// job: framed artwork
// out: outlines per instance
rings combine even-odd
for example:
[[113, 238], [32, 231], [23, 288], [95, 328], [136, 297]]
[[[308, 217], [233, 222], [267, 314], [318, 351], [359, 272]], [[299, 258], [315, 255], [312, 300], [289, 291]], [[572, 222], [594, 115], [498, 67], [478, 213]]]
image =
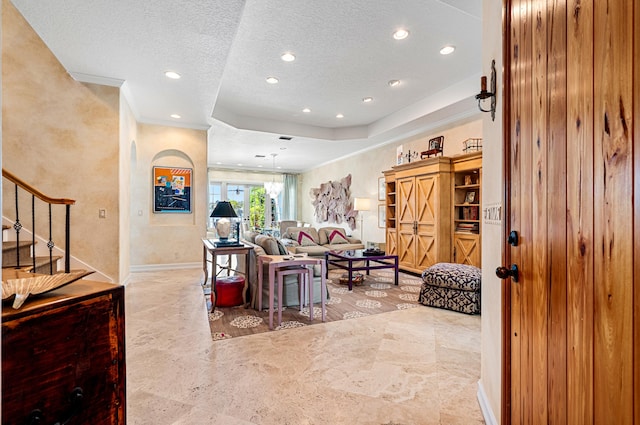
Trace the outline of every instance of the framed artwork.
[[467, 191], [465, 199], [465, 203], [473, 203], [475, 199], [475, 191]]
[[378, 227], [381, 228], [385, 228], [386, 226], [386, 213], [385, 206], [384, 204], [380, 204], [379, 206], [378, 204]]
[[154, 197], [153, 204], [154, 206], [153, 213], [191, 213], [191, 198], [192, 176], [192, 168], [169, 167], [153, 166], [153, 173]]
[[378, 200], [380, 201], [384, 201], [385, 199], [386, 191], [385, 182], [385, 178], [383, 177], [379, 177], [378, 180]]

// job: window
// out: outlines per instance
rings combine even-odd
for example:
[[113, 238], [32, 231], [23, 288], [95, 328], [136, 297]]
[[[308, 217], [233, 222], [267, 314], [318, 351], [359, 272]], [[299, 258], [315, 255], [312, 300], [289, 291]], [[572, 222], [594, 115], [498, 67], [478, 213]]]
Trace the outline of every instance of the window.
[[[223, 200], [231, 202], [237, 215], [252, 229], [261, 229], [274, 227], [276, 223], [280, 221], [281, 213], [281, 194], [275, 199], [271, 199], [265, 190], [263, 184], [242, 184], [222, 182], [209, 182], [209, 214], [213, 209], [217, 201]], [[208, 217], [208, 229], [212, 229], [215, 227], [213, 218]]]

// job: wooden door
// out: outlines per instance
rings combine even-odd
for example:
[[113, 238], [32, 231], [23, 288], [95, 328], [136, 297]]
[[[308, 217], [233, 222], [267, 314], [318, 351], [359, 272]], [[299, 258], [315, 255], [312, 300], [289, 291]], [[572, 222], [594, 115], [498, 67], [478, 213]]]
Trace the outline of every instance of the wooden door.
[[505, 262], [519, 267], [518, 282], [507, 280], [503, 289], [503, 424], [640, 424], [640, 286], [634, 277], [640, 272], [640, 127], [633, 120], [640, 116], [640, 6], [637, 1], [555, 0], [505, 0], [505, 120], [506, 234], [513, 229], [520, 234], [517, 246], [505, 245]]
[[416, 210], [415, 261], [413, 268], [419, 270], [424, 270], [438, 261], [437, 227], [437, 214], [439, 202], [438, 196], [438, 176], [434, 174], [417, 176], [415, 179], [414, 189], [415, 193]]
[[399, 266], [403, 268], [413, 268], [415, 261], [416, 242], [415, 237], [416, 208], [415, 203], [416, 195], [415, 178], [411, 177], [398, 179], [396, 183], [397, 197], [397, 245]]

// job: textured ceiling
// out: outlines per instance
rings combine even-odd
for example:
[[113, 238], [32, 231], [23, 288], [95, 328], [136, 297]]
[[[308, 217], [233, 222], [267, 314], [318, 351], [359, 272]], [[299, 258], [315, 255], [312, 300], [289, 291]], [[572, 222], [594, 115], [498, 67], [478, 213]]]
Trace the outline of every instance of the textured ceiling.
[[[12, 0], [64, 66], [77, 80], [121, 86], [140, 122], [209, 129], [209, 164], [220, 167], [271, 167], [270, 153], [278, 153], [278, 164], [286, 171], [300, 171], [351, 153], [477, 114], [473, 94], [478, 91], [481, 62], [481, 0], [411, 0], [389, 1], [357, 0], [218, 0], [173, 2], [166, 0], [124, 1], [74, 0], [38, 2], [26, 0]], [[397, 42], [391, 33], [400, 26], [410, 30], [409, 38]], [[446, 44], [457, 46], [453, 55], [443, 56], [437, 52]], [[163, 73], [172, 69], [183, 75], [180, 80], [168, 80]], [[295, 62], [283, 62], [279, 56], [288, 50], [296, 55]], [[272, 86], [264, 81], [267, 76], [277, 76], [281, 83]], [[394, 89], [386, 83], [393, 78], [402, 82]], [[290, 142], [279, 141], [279, 135], [293, 136]], [[183, 116], [179, 121], [168, 117], [174, 112]], [[374, 97], [371, 103], [361, 102], [366, 96]], [[306, 106], [312, 110], [308, 115], [301, 111]], [[265, 159], [255, 158], [255, 154], [266, 155]]]

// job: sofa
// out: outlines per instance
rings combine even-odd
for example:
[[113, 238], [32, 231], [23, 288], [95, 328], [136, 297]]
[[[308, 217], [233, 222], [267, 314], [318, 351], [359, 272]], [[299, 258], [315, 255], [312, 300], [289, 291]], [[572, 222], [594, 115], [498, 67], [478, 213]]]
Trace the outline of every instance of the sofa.
[[[276, 238], [272, 236], [259, 234], [252, 232], [245, 231], [241, 237], [240, 242], [253, 248], [250, 252], [249, 257], [248, 278], [249, 284], [250, 306], [256, 310], [258, 306], [258, 268], [257, 270], [258, 258], [261, 255], [284, 255], [288, 253], [283, 244]], [[294, 275], [284, 276], [283, 295], [283, 305], [287, 307], [299, 306], [298, 277]], [[268, 267], [266, 264], [263, 270], [264, 275], [264, 279], [262, 291], [262, 305], [263, 309], [268, 309], [269, 302]], [[320, 267], [314, 267], [314, 303], [320, 303], [320, 296], [321, 272]], [[245, 256], [238, 256], [238, 270], [245, 270]], [[274, 305], [278, 305], [277, 292], [274, 295]], [[327, 291], [327, 300], [329, 296]]]
[[360, 240], [347, 235], [345, 229], [340, 227], [322, 227], [318, 229], [314, 227], [289, 227], [281, 235], [280, 240], [288, 251], [296, 254], [305, 253], [310, 256], [320, 257], [324, 257], [325, 252], [330, 250], [339, 251], [355, 250], [364, 249], [364, 246]]

